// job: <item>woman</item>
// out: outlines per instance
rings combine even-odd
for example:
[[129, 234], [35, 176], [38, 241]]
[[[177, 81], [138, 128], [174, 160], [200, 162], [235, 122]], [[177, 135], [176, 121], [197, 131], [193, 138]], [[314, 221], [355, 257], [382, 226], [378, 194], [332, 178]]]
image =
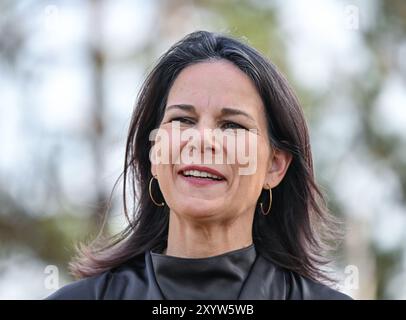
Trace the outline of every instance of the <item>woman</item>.
[[[81, 247], [78, 256], [70, 265], [72, 273], [82, 279], [62, 288], [48, 298], [53, 299], [346, 299], [350, 298], [323, 284], [330, 279], [320, 268], [329, 261], [324, 258], [327, 237], [337, 238], [331, 230], [332, 219], [323, 205], [323, 199], [314, 179], [308, 131], [301, 107], [294, 93], [281, 73], [255, 49], [230, 37], [202, 31], [188, 35], [169, 49], [161, 58], [146, 80], [141, 90], [129, 129], [124, 170], [124, 210], [130, 225], [122, 232], [107, 241], [99, 240], [96, 244]], [[127, 182], [131, 180], [132, 199], [136, 205], [129, 218], [127, 204]]]

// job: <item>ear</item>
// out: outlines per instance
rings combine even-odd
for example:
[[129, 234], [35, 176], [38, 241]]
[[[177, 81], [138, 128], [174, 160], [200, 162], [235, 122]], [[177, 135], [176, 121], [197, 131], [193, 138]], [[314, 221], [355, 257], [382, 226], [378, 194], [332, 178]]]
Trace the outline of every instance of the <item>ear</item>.
[[265, 180], [264, 189], [274, 188], [281, 182], [287, 171], [292, 160], [292, 154], [286, 151], [275, 149], [273, 149], [270, 156], [268, 170], [267, 175]]
[[151, 145], [150, 153], [149, 157], [150, 157], [151, 168], [150, 168], [152, 176], [156, 176], [157, 174], [157, 168], [156, 159], [157, 159], [154, 146], [155, 144], [154, 140]]
[[156, 176], [157, 174], [156, 169], [156, 165], [155, 164], [151, 164], [151, 170], [152, 176]]

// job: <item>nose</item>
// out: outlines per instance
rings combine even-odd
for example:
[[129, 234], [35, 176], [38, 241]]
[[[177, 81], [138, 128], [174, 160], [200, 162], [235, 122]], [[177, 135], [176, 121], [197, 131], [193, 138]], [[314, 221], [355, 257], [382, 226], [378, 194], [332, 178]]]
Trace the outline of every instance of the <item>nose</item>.
[[198, 123], [194, 128], [189, 128], [192, 130], [188, 136], [187, 143], [185, 147], [189, 154], [195, 150], [197, 154], [205, 156], [204, 157], [205, 160], [208, 155], [211, 159], [216, 153], [221, 151], [221, 144], [215, 133], [215, 127], [211, 125], [207, 122], [203, 122]]

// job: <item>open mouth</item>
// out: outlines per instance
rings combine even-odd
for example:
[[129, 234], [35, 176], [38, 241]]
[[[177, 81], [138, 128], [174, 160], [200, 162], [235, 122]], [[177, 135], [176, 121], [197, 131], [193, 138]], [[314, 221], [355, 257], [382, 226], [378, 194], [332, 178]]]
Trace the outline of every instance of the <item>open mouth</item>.
[[191, 177], [199, 179], [206, 180], [220, 181], [225, 180], [223, 177], [204, 171], [196, 170], [186, 170], [179, 172], [185, 177]]

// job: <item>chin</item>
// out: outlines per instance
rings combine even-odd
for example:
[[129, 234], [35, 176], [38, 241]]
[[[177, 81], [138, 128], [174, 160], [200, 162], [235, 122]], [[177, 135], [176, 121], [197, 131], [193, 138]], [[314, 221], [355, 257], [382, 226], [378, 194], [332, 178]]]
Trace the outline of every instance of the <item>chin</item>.
[[183, 216], [191, 218], [199, 219], [212, 218], [218, 216], [222, 212], [224, 212], [224, 208], [222, 209], [217, 205], [212, 204], [208, 203], [213, 201], [207, 200], [202, 200], [194, 198], [189, 201], [191, 202], [179, 204], [174, 211]]

